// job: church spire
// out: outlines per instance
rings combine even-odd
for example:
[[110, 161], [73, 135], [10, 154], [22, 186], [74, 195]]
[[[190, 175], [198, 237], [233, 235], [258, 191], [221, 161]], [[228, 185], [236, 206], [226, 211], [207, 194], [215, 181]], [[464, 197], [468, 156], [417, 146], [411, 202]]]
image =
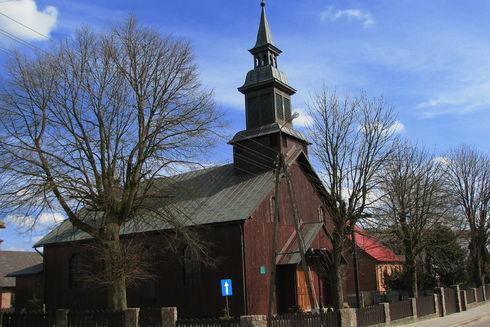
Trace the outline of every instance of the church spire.
[[262, 9], [260, 23], [258, 32], [257, 36], [257, 40], [254, 48], [256, 48], [269, 44], [273, 45], [272, 35], [270, 29], [267, 19], [266, 14], [265, 8], [266, 4], [264, 0], [262, 0], [261, 5]]

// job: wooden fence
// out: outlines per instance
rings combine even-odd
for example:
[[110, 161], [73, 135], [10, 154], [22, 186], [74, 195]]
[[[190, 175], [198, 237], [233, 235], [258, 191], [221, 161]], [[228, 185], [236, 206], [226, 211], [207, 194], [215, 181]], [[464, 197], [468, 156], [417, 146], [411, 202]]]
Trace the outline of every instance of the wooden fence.
[[390, 318], [392, 321], [401, 319], [409, 317], [413, 315], [412, 301], [409, 299], [410, 300], [406, 300], [394, 302], [390, 303]]
[[444, 291], [445, 300], [446, 312], [447, 315], [452, 314], [457, 312], [457, 301], [456, 290], [451, 288], [445, 288]]
[[472, 303], [476, 302], [475, 294], [474, 293], [473, 289], [468, 289], [470, 290], [466, 290], [467, 302], [468, 304], [472, 304]]
[[484, 295], [483, 286], [481, 286], [476, 289], [477, 291], [477, 296], [476, 301], [479, 302], [483, 302], [484, 300]]
[[378, 304], [376, 305], [370, 306], [362, 308], [358, 308], [356, 311], [357, 325], [358, 327], [362, 327], [379, 324], [384, 323], [386, 320], [385, 312], [383, 304]]
[[417, 310], [417, 316], [421, 317], [429, 315], [434, 314], [436, 313], [436, 309], [435, 305], [434, 296], [430, 295], [428, 296], [424, 296], [417, 298], [416, 304]]
[[2, 327], [56, 327], [56, 317], [54, 312], [37, 312], [21, 313], [5, 312], [2, 316]]
[[139, 314], [139, 319], [138, 321], [139, 327], [162, 327], [162, 313], [160, 308], [150, 309], [145, 309], [147, 308], [143, 309], [140, 309]]
[[177, 320], [176, 325], [178, 327], [240, 327], [240, 319], [236, 318], [227, 319], [211, 318], [203, 318], [205, 319], [197, 318], [190, 318], [188, 319], [181, 319]]
[[68, 311], [68, 327], [125, 327], [124, 312], [120, 311], [98, 310], [93, 310], [89, 311]]
[[340, 319], [339, 318], [339, 313], [337, 310], [330, 309], [317, 313], [304, 313], [286, 314], [274, 316], [268, 318], [268, 326], [271, 327], [338, 327]]

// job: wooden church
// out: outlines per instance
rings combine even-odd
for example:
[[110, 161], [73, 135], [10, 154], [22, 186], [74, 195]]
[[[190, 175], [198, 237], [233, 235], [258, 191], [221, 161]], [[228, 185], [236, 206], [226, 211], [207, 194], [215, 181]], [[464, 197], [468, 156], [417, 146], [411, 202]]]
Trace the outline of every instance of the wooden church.
[[[217, 259], [213, 265], [207, 265], [201, 260], [199, 251], [184, 247], [155, 261], [157, 274], [155, 278], [128, 290], [128, 307], [178, 307], [179, 316], [196, 317], [218, 316], [222, 314], [225, 303], [220, 286], [220, 279], [231, 279], [233, 295], [229, 297], [230, 315], [268, 314], [271, 271], [275, 270], [274, 312], [286, 312], [294, 308], [308, 310], [314, 306], [329, 305], [331, 298], [328, 283], [323, 273], [319, 258], [331, 249], [330, 235], [331, 221], [323, 204], [325, 191], [308, 158], [308, 140], [292, 126], [291, 97], [297, 92], [289, 84], [285, 74], [279, 70], [280, 49], [274, 45], [263, 2], [256, 44], [250, 51], [253, 57], [254, 67], [247, 75], [244, 85], [237, 89], [245, 95], [246, 117], [246, 129], [236, 134], [229, 143], [233, 148], [233, 163], [186, 173], [174, 177], [172, 189], [193, 190], [185, 196], [176, 195], [173, 201], [191, 213], [191, 219], [181, 218], [190, 228], [205, 227], [202, 233], [211, 246], [209, 250], [212, 257]], [[77, 281], [77, 258], [82, 255], [80, 244], [87, 241], [88, 236], [65, 221], [34, 246], [44, 248], [45, 302], [48, 309], [65, 308], [99, 308], [105, 306], [104, 290], [89, 289]], [[169, 227], [162, 223], [149, 226], [125, 226], [123, 230], [125, 239], [143, 235], [148, 242], [164, 248], [165, 239], [160, 236]], [[289, 193], [286, 177], [281, 177], [277, 186], [279, 215], [275, 217], [276, 191], [275, 169], [278, 158], [283, 158], [295, 196], [294, 204]], [[276, 254], [272, 260], [274, 221], [277, 217]], [[306, 265], [300, 264], [305, 256]]]

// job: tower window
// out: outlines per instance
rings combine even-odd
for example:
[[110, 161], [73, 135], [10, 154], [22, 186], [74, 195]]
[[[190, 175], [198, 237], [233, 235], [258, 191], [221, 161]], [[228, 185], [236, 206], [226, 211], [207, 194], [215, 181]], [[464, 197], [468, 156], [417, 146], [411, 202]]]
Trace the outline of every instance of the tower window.
[[284, 120], [284, 116], [283, 101], [283, 97], [280, 95], [276, 93], [275, 95], [276, 99], [276, 106], [277, 118], [281, 120]]
[[291, 122], [291, 107], [290, 100], [288, 98], [284, 98], [284, 111], [285, 119], [287, 122]]

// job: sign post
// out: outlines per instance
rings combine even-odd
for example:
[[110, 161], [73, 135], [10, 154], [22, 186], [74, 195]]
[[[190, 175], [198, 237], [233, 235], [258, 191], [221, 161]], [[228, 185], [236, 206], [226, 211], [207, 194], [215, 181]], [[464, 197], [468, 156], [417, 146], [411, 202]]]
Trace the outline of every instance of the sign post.
[[228, 297], [233, 295], [232, 282], [232, 280], [230, 279], [222, 279], [221, 282], [221, 292], [223, 297], [225, 297], [226, 306], [225, 311], [226, 318], [230, 318], [229, 309]]

